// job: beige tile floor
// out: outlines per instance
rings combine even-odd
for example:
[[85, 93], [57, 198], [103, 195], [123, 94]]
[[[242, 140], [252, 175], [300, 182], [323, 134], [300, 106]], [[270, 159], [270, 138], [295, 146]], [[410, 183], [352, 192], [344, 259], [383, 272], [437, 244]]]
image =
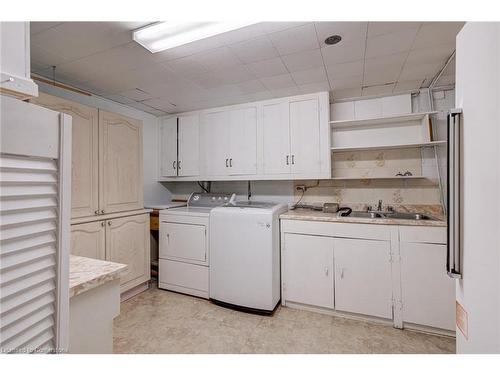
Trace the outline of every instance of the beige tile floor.
[[114, 353], [455, 353], [455, 339], [396, 329], [387, 326], [303, 311], [284, 307], [279, 308], [272, 317], [259, 316], [231, 310], [213, 304], [206, 300], [152, 288], [121, 304], [121, 315], [114, 320]]

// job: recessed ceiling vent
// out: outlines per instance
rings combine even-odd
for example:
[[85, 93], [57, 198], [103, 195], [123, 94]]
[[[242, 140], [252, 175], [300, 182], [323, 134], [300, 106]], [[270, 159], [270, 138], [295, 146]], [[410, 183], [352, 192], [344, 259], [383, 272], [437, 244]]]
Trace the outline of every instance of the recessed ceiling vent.
[[342, 38], [341, 37], [340, 35], [332, 35], [325, 39], [325, 44], [330, 45], [334, 45], [340, 42]]

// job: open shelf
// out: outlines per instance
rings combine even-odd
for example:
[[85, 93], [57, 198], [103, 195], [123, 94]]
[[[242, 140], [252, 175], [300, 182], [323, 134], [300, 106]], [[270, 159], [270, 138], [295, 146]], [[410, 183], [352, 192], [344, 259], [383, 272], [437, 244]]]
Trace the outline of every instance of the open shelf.
[[393, 116], [373, 118], [363, 119], [348, 120], [344, 120], [330, 121], [332, 128], [343, 128], [361, 126], [371, 126], [384, 125], [399, 124], [407, 122], [422, 121], [426, 116], [438, 113], [436, 110], [431, 112], [413, 113], [410, 114]]
[[421, 148], [439, 146], [446, 145], [447, 141], [432, 141], [430, 142], [413, 143], [403, 144], [386, 145], [360, 146], [334, 147], [331, 148], [332, 152], [362, 151], [376, 150], [389, 149], [394, 149], [417, 148]]

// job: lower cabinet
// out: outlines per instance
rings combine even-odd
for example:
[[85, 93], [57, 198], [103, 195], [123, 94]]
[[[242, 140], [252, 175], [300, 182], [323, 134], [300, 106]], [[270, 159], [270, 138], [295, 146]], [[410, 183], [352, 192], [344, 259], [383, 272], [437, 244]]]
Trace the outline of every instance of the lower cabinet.
[[335, 308], [341, 311], [392, 319], [392, 285], [390, 255], [390, 242], [372, 240], [335, 238], [333, 244], [335, 268]]
[[106, 260], [128, 265], [127, 273], [120, 279], [121, 293], [129, 290], [149, 280], [150, 276], [150, 259], [149, 214], [142, 214], [80, 224], [72, 225], [71, 230], [71, 254], [81, 256]]
[[400, 246], [401, 258], [401, 281], [403, 316], [403, 322], [439, 328], [449, 330], [455, 330], [455, 281], [446, 275], [446, 257], [447, 249], [445, 244], [423, 243], [410, 243], [402, 242]]
[[283, 271], [283, 286], [284, 300], [292, 302], [334, 309], [334, 273], [333, 238], [289, 233], [284, 234], [284, 242], [282, 263]]

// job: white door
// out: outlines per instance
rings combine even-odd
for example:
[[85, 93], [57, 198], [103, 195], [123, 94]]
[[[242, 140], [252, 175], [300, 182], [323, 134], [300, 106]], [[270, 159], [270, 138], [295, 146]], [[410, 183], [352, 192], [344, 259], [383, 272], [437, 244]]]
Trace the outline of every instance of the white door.
[[178, 176], [197, 176], [200, 172], [199, 163], [200, 165], [199, 154], [199, 115], [193, 115], [189, 116], [185, 116], [179, 117], [178, 130]]
[[290, 140], [289, 117], [289, 102], [281, 103], [263, 105], [263, 168], [264, 174], [285, 174], [290, 173], [290, 167], [291, 163], [290, 156]]
[[333, 238], [327, 237], [285, 233], [284, 238], [284, 248], [282, 249], [283, 275], [283, 282], [284, 300], [287, 302], [295, 302], [315, 306], [329, 308], [334, 308], [334, 279]]
[[315, 174], [321, 172], [320, 141], [320, 132], [319, 103], [317, 98], [307, 100], [290, 102], [290, 117], [291, 167], [292, 174], [296, 175]]
[[390, 242], [385, 241], [334, 238], [335, 273], [335, 304], [337, 310], [392, 319], [392, 288], [390, 254]]
[[206, 227], [203, 225], [180, 223], [174, 223], [162, 221], [160, 229], [159, 257], [173, 260], [186, 261], [202, 264], [206, 263], [207, 259]]
[[177, 117], [171, 117], [173, 118], [163, 119], [160, 125], [161, 159], [161, 176], [166, 177], [172, 177], [177, 176]]
[[105, 221], [94, 221], [96, 222], [85, 223], [71, 226], [71, 254], [86, 257], [105, 260]]
[[465, 312], [460, 315], [464, 331], [457, 329], [456, 341], [458, 353], [500, 353], [500, 253], [499, 249], [500, 237], [500, 217], [497, 212], [500, 205], [500, 156], [499, 152], [500, 134], [500, 23], [467, 22], [457, 37], [456, 53], [456, 107], [464, 109], [461, 119], [463, 163], [460, 170], [462, 198], [461, 213], [461, 223], [462, 279], [456, 283], [456, 299]]
[[204, 157], [205, 173], [210, 176], [225, 175], [229, 174], [229, 112], [225, 111], [226, 112], [219, 112], [209, 113], [202, 116], [202, 126], [204, 145]]
[[256, 140], [257, 122], [256, 107], [234, 110], [229, 112], [229, 132], [230, 136], [229, 149], [229, 174], [234, 175], [250, 175], [256, 173], [257, 155], [257, 138]]
[[100, 204], [102, 213], [107, 213], [139, 209], [143, 208], [143, 155], [142, 122], [122, 115], [99, 110], [99, 166]]
[[120, 279], [122, 293], [150, 279], [150, 243], [149, 220], [149, 214], [145, 214], [111, 219], [106, 221], [106, 260], [128, 265], [127, 273]]
[[446, 272], [446, 245], [419, 243], [408, 243], [402, 242], [400, 246], [401, 258], [401, 281], [403, 312], [403, 321], [423, 325], [450, 330], [455, 330], [455, 283], [453, 279], [449, 278]]

